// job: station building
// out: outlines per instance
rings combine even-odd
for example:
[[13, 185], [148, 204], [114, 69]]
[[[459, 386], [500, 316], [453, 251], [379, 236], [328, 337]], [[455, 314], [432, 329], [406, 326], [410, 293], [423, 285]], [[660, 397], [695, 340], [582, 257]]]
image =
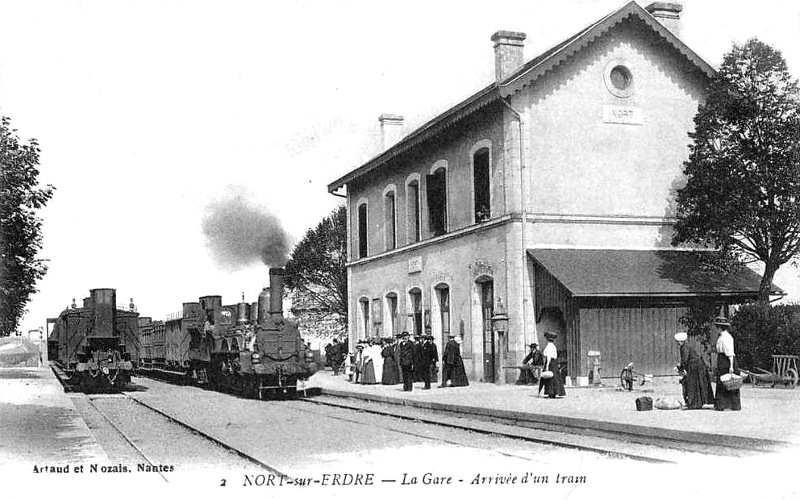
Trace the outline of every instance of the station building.
[[749, 269], [723, 276], [704, 269], [695, 252], [670, 247], [676, 191], [685, 183], [681, 165], [687, 158], [693, 120], [714, 69], [680, 40], [681, 5], [657, 2], [643, 8], [632, 1], [531, 60], [523, 60], [524, 33], [499, 31], [493, 35], [496, 81], [403, 137], [401, 116], [381, 115], [385, 150], [371, 160], [328, 185], [329, 193], [346, 191], [348, 218], [349, 345], [360, 339], [431, 330], [440, 353], [451, 331], [462, 338], [462, 353], [470, 379], [498, 383], [512, 383], [530, 342], [544, 343], [545, 330], [558, 332], [557, 346], [572, 383], [586, 384], [591, 354], [601, 353], [603, 376], [612, 377], [631, 361], [644, 373], [671, 374], [678, 358], [673, 333], [686, 329], [678, 322], [691, 304], [701, 300], [724, 306], [756, 298], [760, 278]]

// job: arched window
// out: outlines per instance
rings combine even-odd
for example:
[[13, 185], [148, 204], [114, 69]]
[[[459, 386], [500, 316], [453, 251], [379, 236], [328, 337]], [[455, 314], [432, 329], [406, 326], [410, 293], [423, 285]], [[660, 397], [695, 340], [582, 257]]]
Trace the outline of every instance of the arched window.
[[408, 291], [410, 308], [409, 315], [412, 319], [413, 335], [423, 334], [423, 321], [422, 298], [422, 291], [418, 288], [414, 288]]
[[434, 296], [432, 311], [432, 329], [438, 343], [443, 346], [447, 343], [449, 335], [451, 331], [450, 314], [450, 288], [445, 282], [435, 285], [433, 290]]
[[419, 174], [413, 174], [406, 183], [406, 192], [407, 240], [410, 244], [421, 240], [420, 208], [420, 193]]
[[386, 324], [385, 333], [390, 336], [395, 336], [400, 333], [398, 322], [398, 298], [396, 292], [390, 292], [385, 295], [386, 305], [384, 314], [386, 315]]
[[370, 303], [368, 298], [364, 297], [359, 299], [358, 318], [358, 339], [364, 339], [368, 337], [370, 330]]
[[358, 206], [358, 257], [363, 258], [367, 257], [368, 253], [367, 228], [367, 203], [363, 203]]
[[[428, 215], [429, 233], [434, 237], [447, 233], [447, 170], [445, 162], [437, 162], [433, 169], [431, 175], [426, 176], [426, 182], [428, 209]], [[441, 163], [445, 166], [437, 166]]]
[[396, 198], [394, 188], [394, 186], [391, 186], [384, 191], [384, 230], [386, 250], [391, 250], [397, 248], [396, 225]]
[[491, 217], [490, 182], [490, 150], [487, 148], [482, 148], [473, 154], [473, 182], [475, 221], [477, 223], [487, 220]]

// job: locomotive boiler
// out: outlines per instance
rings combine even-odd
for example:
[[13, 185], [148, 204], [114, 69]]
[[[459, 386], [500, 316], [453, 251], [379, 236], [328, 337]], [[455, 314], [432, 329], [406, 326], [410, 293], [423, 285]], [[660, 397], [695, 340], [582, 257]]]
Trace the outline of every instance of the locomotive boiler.
[[276, 395], [294, 395], [301, 384], [317, 371], [318, 367], [313, 353], [304, 343], [295, 323], [283, 316], [283, 269], [273, 268], [269, 271], [270, 287], [261, 292], [257, 302], [251, 305], [243, 301], [234, 305], [223, 305], [221, 296], [213, 295], [200, 297], [198, 302], [184, 303], [182, 313], [165, 321], [163, 341], [159, 343], [157, 335], [142, 337], [142, 351], [154, 354], [141, 364], [156, 376], [182, 377], [184, 382], [238, 392], [248, 397], [262, 399]]
[[138, 339], [138, 316], [132, 304], [129, 311], [118, 309], [116, 302], [116, 290], [108, 288], [90, 289], [90, 297], [83, 299], [83, 307], [78, 308], [74, 301], [71, 307], [61, 312], [57, 319], [47, 320], [54, 325], [48, 337], [48, 356], [54, 363], [69, 389], [75, 389], [85, 392], [104, 392], [125, 389], [130, 382], [135, 360], [139, 358]]

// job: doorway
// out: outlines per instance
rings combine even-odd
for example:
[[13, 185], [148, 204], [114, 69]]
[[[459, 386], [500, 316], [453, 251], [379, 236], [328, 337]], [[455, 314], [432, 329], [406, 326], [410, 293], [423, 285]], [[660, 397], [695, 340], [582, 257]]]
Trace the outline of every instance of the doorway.
[[493, 294], [493, 281], [490, 280], [479, 283], [482, 318], [483, 342], [483, 355], [484, 363], [483, 367], [484, 373], [483, 377], [484, 381], [494, 383], [496, 379], [495, 348], [496, 344], [495, 339], [495, 334], [492, 328], [493, 304], [494, 299]]

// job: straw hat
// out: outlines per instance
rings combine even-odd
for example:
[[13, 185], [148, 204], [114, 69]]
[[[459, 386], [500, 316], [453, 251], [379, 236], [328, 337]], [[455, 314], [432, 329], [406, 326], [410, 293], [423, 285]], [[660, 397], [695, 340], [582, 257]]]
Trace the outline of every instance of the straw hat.
[[723, 316], [719, 316], [714, 320], [713, 324], [715, 325], [722, 326], [726, 326], [730, 327], [732, 325], [731, 324], [728, 319]]

